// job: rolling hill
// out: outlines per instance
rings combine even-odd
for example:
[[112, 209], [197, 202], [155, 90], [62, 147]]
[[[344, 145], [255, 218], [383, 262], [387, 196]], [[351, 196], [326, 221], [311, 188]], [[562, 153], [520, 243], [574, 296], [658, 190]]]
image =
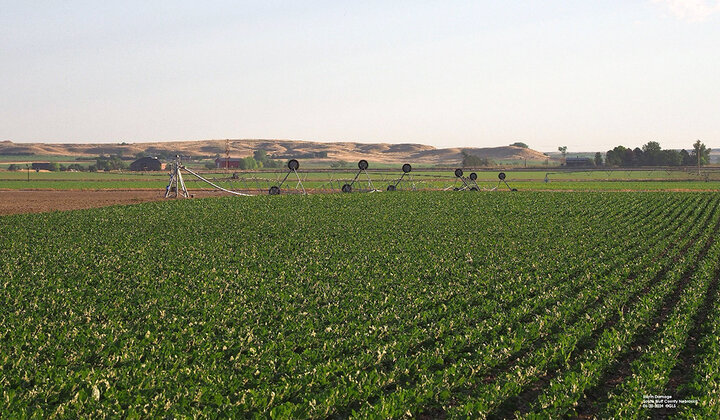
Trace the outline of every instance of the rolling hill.
[[[326, 153], [328, 161], [340, 160], [351, 161], [365, 159], [381, 163], [410, 162], [428, 164], [455, 164], [461, 160], [463, 152], [497, 161], [504, 160], [521, 160], [536, 161], [545, 160], [547, 156], [535, 150], [512, 146], [477, 148], [437, 148], [428, 145], [409, 143], [400, 144], [340, 142], [321, 142], [286, 140], [239, 139], [230, 141], [230, 153], [232, 157], [250, 156], [256, 150], [264, 150], [269, 154], [279, 158], [306, 157]], [[0, 142], [0, 155], [40, 155], [89, 156], [116, 154], [131, 156], [139, 154], [177, 154], [197, 156], [207, 156], [224, 155], [226, 140], [200, 140], [198, 141], [183, 141], [111, 144], [66, 144], [44, 143], [16, 143], [9, 141]]]

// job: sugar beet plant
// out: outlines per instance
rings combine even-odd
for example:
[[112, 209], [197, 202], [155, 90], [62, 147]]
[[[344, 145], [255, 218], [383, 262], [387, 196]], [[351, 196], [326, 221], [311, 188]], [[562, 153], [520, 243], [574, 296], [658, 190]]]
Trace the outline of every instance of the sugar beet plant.
[[214, 415], [267, 418], [467, 417], [604, 416], [650, 415], [642, 395], [672, 395], [675, 399], [699, 400], [663, 413], [691, 418], [717, 415], [718, 368], [718, 277], [720, 198], [709, 193], [579, 193], [457, 194], [422, 192], [372, 195], [292, 196], [191, 200], [0, 218], [0, 417], [126, 416], [130, 417]]

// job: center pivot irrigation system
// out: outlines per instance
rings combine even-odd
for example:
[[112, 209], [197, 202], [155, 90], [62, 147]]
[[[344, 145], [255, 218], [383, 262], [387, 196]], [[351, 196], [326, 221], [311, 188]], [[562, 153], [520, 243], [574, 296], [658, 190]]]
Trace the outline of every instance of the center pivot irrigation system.
[[[166, 188], [165, 197], [182, 197], [186, 198], [191, 197], [186, 187], [182, 172], [184, 171], [216, 189], [231, 194], [241, 196], [252, 196], [257, 195], [228, 189], [220, 186], [183, 165], [178, 155], [170, 165], [169, 182]], [[466, 178], [463, 171], [459, 168], [454, 170], [454, 184], [444, 189], [458, 191], [496, 191], [502, 182], [511, 191], [517, 191], [516, 187], [511, 189], [506, 180], [506, 175], [503, 171], [498, 174], [498, 185], [491, 188], [482, 188], [477, 181], [477, 173], [473, 172]], [[368, 172], [369, 164], [365, 159], [358, 161], [358, 171], [352, 180], [343, 184], [340, 190], [344, 193], [350, 193], [354, 191], [381, 192], [374, 185]], [[297, 159], [290, 159], [287, 165], [288, 170], [283, 178], [270, 187], [268, 191], [269, 195], [279, 195], [290, 176], [294, 174], [297, 181], [295, 188], [297, 192], [307, 195], [308, 193], [298, 172], [300, 165]], [[406, 163], [401, 166], [402, 172], [401, 176], [394, 180], [388, 185], [386, 190], [390, 192], [400, 190], [402, 185], [409, 185], [408, 189], [413, 190], [417, 189], [412, 173], [412, 166]], [[367, 180], [367, 188], [357, 188], [356, 185], [361, 183], [360, 179], [363, 174]], [[420, 174], [419, 176], [433, 177], [435, 181], [448, 178], [435, 175], [426, 175]], [[333, 188], [328, 192], [336, 192], [337, 188]], [[238, 179], [237, 174], [233, 174], [233, 179]], [[249, 191], [258, 191], [258, 189], [245, 189]], [[461, 186], [457, 185], [458, 180], [462, 182]]]
[[308, 195], [297, 172], [299, 168], [299, 162], [295, 159], [291, 159], [288, 163], [288, 171], [282, 181], [277, 186], [273, 185], [269, 190], [269, 195], [279, 195], [282, 189], [280, 189], [287, 179], [290, 174], [294, 173], [296, 177], [298, 182], [295, 189], [301, 189], [303, 194]]
[[407, 174], [409, 179], [405, 181], [411, 184], [413, 190], [417, 189], [413, 180], [412, 175], [408, 175], [413, 170], [410, 164], [407, 163], [402, 165], [402, 174], [400, 178], [393, 184], [392, 184], [387, 187], [387, 191], [396, 191], [399, 185], [404, 179]]
[[480, 188], [476, 181], [477, 179], [477, 174], [474, 172], [469, 175], [469, 183], [467, 178], [465, 178], [463, 170], [458, 168], [454, 172], [456, 178], [461, 180], [464, 186], [460, 187], [454, 187], [453, 190], [456, 191], [468, 190], [473, 191], [479, 191]]
[[343, 185], [341, 189], [342, 192], [347, 193], [352, 192], [353, 186], [358, 179], [363, 172], [366, 176], [368, 183], [369, 192], [376, 192], [380, 191], [375, 188], [369, 175], [367, 172], [369, 165], [367, 161], [363, 159], [358, 162], [358, 167], [359, 169], [352, 181]]
[[500, 172], [498, 175], [498, 177], [500, 181], [498, 181], [498, 187], [499, 187], [501, 182], [502, 182], [506, 185], [509, 190], [514, 192], [519, 191], [515, 188], [511, 188], [508, 184], [506, 180], [506, 175], [504, 172]]
[[[502, 182], [505, 184], [509, 190], [514, 192], [519, 191], [515, 188], [511, 188], [506, 181], [506, 175], [503, 171], [498, 174], [498, 185], [491, 188], [481, 188], [477, 181], [478, 177], [476, 172], [470, 173], [469, 177], [465, 177], [463, 169], [457, 168], [454, 172], [456, 179], [456, 183], [452, 186], [445, 189], [445, 190], [452, 189], [455, 191], [462, 191], [466, 190], [473, 191], [496, 191]], [[457, 186], [457, 180], [462, 182], [462, 186]]]
[[181, 195], [186, 198], [190, 197], [182, 177], [182, 169], [193, 175], [199, 179], [220, 190], [232, 194], [242, 196], [251, 196], [251, 194], [247, 194], [226, 189], [215, 184], [181, 164], [179, 156], [176, 155], [176, 159], [171, 165], [171, 169], [169, 183], [166, 189], [165, 198], [170, 197], [174, 193], [175, 199]]

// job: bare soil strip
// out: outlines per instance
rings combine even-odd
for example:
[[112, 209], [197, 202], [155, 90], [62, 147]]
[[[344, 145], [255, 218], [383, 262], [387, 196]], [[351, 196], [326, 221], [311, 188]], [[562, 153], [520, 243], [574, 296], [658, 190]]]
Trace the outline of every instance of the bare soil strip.
[[[37, 191], [0, 191], [0, 215], [32, 213], [93, 208], [115, 205], [135, 204], [144, 202], [164, 200], [164, 190], [97, 190]], [[227, 194], [216, 191], [199, 190], [192, 193], [197, 198], [226, 196]]]

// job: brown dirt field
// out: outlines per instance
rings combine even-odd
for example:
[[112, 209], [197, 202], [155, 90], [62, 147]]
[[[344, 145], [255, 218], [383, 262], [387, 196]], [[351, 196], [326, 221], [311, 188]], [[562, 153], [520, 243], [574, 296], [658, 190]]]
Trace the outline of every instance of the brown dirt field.
[[[0, 215], [46, 212], [60, 210], [70, 210], [92, 208], [116, 205], [135, 204], [144, 202], [165, 200], [163, 190], [108, 190], [78, 191], [74, 190], [62, 191], [38, 190], [0, 191]], [[228, 194], [217, 191], [200, 191], [191, 192], [197, 198], [227, 196]]]

